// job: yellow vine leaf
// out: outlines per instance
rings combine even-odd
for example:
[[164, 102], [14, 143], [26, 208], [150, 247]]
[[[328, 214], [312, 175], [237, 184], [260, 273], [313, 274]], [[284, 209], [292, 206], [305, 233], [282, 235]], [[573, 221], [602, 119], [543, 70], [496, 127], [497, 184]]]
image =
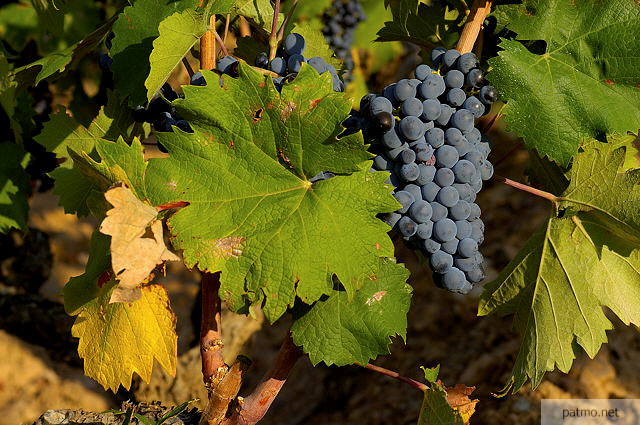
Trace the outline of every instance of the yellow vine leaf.
[[119, 186], [108, 190], [105, 194], [107, 201], [114, 206], [107, 214], [100, 227], [100, 232], [111, 236], [111, 250], [112, 268], [119, 283], [118, 287], [113, 291], [110, 302], [133, 302], [140, 297], [139, 286], [148, 280], [149, 276], [155, 267], [165, 261], [178, 261], [179, 257], [167, 249], [163, 239], [162, 221], [157, 220], [157, 212], [155, 208], [144, 203], [134, 195], [130, 189], [124, 186]]
[[120, 385], [129, 390], [133, 372], [137, 373], [145, 382], [150, 382], [154, 359], [169, 373], [175, 376], [177, 352], [177, 335], [175, 331], [176, 316], [171, 310], [167, 293], [163, 286], [157, 285], [143, 286], [140, 291], [141, 297], [133, 303], [109, 303], [114, 281], [110, 285], [105, 287], [102, 294], [84, 306], [80, 311], [72, 328], [72, 335], [80, 339], [78, 350], [80, 357], [84, 359], [84, 374], [94, 379], [106, 389], [110, 389], [115, 392]]

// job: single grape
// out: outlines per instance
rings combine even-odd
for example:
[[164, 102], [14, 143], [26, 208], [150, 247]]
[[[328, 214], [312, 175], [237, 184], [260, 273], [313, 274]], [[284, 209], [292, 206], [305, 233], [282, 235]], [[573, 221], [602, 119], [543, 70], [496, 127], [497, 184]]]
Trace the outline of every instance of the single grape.
[[471, 151], [466, 154], [465, 154], [463, 158], [468, 161], [472, 163], [475, 167], [477, 171], [479, 171], [481, 166], [484, 159], [481, 153], [477, 151]]
[[447, 103], [454, 107], [459, 107], [463, 105], [466, 99], [466, 93], [462, 89], [458, 88], [451, 88], [447, 93]]
[[465, 220], [457, 220], [459, 221], [455, 221], [456, 227], [457, 228], [456, 237], [459, 240], [470, 237], [472, 231], [472, 227], [469, 221]]
[[[433, 271], [437, 273], [444, 273], [450, 269], [453, 265], [453, 257], [449, 254], [441, 250], [438, 250], [431, 255], [430, 260], [430, 264]], [[435, 231], [435, 225], [434, 228]]]
[[456, 254], [459, 241], [458, 240], [454, 238], [454, 239], [448, 241], [441, 244], [441, 250], [447, 253], [452, 255]]
[[471, 143], [471, 144], [476, 145], [481, 142], [481, 135], [480, 131], [476, 128], [475, 127], [471, 129], [471, 130], [464, 133], [465, 138]]
[[396, 130], [391, 130], [384, 133], [382, 137], [382, 145], [389, 149], [394, 149], [399, 147], [402, 145], [402, 141], [398, 136]]
[[458, 183], [468, 183], [472, 181], [477, 172], [476, 168], [473, 163], [465, 159], [461, 159], [453, 166], [452, 170], [455, 176], [455, 181]]
[[472, 180], [469, 184], [472, 189], [476, 194], [480, 192], [483, 186], [482, 180], [479, 175], [478, 178], [476, 180]]
[[453, 292], [458, 292], [464, 294], [468, 293], [472, 287], [466, 279], [465, 275], [462, 271], [455, 267], [451, 267], [443, 276], [442, 281], [442, 286], [446, 289]]
[[444, 145], [435, 150], [436, 166], [450, 168], [455, 165], [459, 158], [457, 150], [453, 147], [448, 145]]
[[415, 76], [417, 80], [423, 81], [426, 77], [432, 73], [432, 71], [430, 67], [425, 64], [421, 64], [416, 67], [415, 72]]
[[413, 116], [409, 116], [404, 118], [400, 121], [399, 128], [401, 134], [406, 138], [410, 140], [416, 140], [420, 138], [424, 133], [424, 125], [420, 119]]
[[423, 104], [418, 98], [413, 97], [404, 101], [401, 106], [401, 111], [404, 116], [411, 116], [420, 117], [423, 112]]
[[402, 235], [406, 237], [410, 237], [416, 234], [417, 230], [417, 223], [410, 218], [405, 216], [399, 220], [397, 224], [397, 228]]
[[454, 221], [448, 218], [444, 218], [434, 223], [433, 234], [437, 240], [438, 240], [442, 243], [454, 239], [457, 232], [457, 228]]
[[387, 132], [394, 128], [395, 124], [395, 120], [392, 114], [387, 112], [379, 112], [372, 117], [372, 129], [374, 129], [378, 132]]
[[299, 34], [291, 33], [285, 38], [284, 43], [284, 49], [288, 55], [293, 55], [298, 54], [302, 55], [304, 51], [306, 46], [306, 41], [305, 43], [304, 37]]
[[411, 193], [414, 198], [416, 202], [420, 200], [422, 200], [422, 196], [421, 187], [415, 184], [408, 184], [404, 187], [403, 191], [405, 191]]
[[452, 186], [457, 190], [460, 196], [460, 200], [463, 200], [467, 202], [472, 202], [474, 201], [476, 196], [475, 192], [471, 189], [470, 185], [466, 183], [454, 183]]
[[411, 193], [406, 191], [399, 191], [394, 194], [395, 199], [400, 203], [402, 207], [396, 211], [402, 214], [406, 213], [413, 202], [415, 202], [415, 199]]
[[447, 168], [438, 168], [435, 174], [434, 181], [440, 188], [447, 186], [451, 186], [454, 182], [454, 173], [451, 169]]
[[376, 169], [381, 171], [390, 170], [393, 166], [393, 164], [386, 156], [382, 155], [378, 155], [373, 161], [373, 165]]
[[460, 241], [458, 248], [458, 254], [462, 257], [469, 258], [473, 257], [476, 252], [478, 252], [478, 242], [471, 238], [465, 238]]
[[394, 83], [387, 86], [383, 89], [383, 96], [387, 99], [395, 106], [399, 105], [399, 102], [396, 98], [394, 92], [395, 94], [395, 89], [396, 83]]
[[425, 239], [423, 243], [423, 247], [424, 251], [428, 254], [432, 254], [436, 252], [441, 249], [441, 244], [437, 242], [430, 238], [426, 239]]
[[410, 149], [404, 149], [400, 154], [398, 157], [402, 163], [407, 164], [412, 163], [416, 160], [416, 155], [414, 151]]
[[394, 95], [397, 101], [402, 102], [408, 99], [416, 96], [416, 88], [412, 86], [408, 79], [402, 79], [395, 84]]
[[434, 67], [438, 67], [443, 59], [443, 55], [448, 51], [444, 48], [442, 47], [437, 47], [431, 51], [431, 60]]
[[439, 128], [432, 128], [427, 130], [425, 134], [425, 138], [427, 142], [434, 148], [440, 148], [444, 143], [444, 131]]
[[470, 210], [470, 214], [468, 218], [471, 221], [475, 220], [480, 218], [481, 214], [481, 210], [479, 206], [475, 203], [470, 203], [469, 206]]
[[270, 66], [271, 71], [281, 75], [285, 73], [287, 65], [284, 58], [280, 57], [276, 57], [271, 61]]
[[460, 71], [455, 69], [447, 72], [444, 78], [446, 87], [449, 88], [462, 88], [464, 84], [465, 78], [464, 74]]
[[416, 200], [409, 209], [409, 215], [415, 222], [420, 223], [425, 223], [429, 221], [432, 215], [432, 209], [428, 201], [421, 200]]
[[449, 218], [450, 218], [456, 221], [462, 220], [466, 220], [469, 216], [470, 212], [469, 203], [463, 200], [459, 200], [455, 205], [449, 208]]
[[404, 164], [399, 168], [398, 173], [399, 177], [403, 180], [407, 182], [415, 181], [419, 176], [419, 166], [415, 163], [410, 163], [408, 164]]
[[489, 105], [495, 102], [498, 98], [498, 94], [496, 89], [492, 86], [483, 86], [480, 90], [479, 94], [479, 98], [481, 102], [487, 105]]
[[441, 111], [440, 115], [435, 121], [438, 125], [443, 126], [447, 126], [453, 114], [456, 110], [450, 106], [446, 104], [441, 104]]
[[287, 62], [288, 70], [291, 73], [297, 73], [300, 71], [302, 63], [304, 63], [305, 59], [302, 55], [298, 54], [294, 54], [289, 57], [289, 58]]
[[457, 69], [465, 74], [469, 73], [473, 68], [477, 67], [478, 63], [478, 60], [475, 54], [471, 52], [460, 55], [458, 59], [457, 64]]
[[436, 99], [426, 99], [422, 104], [423, 108], [423, 112], [421, 118], [427, 121], [434, 121], [439, 117], [441, 113], [441, 109], [440, 102]]
[[459, 194], [457, 190], [451, 186], [445, 186], [439, 191], [436, 200], [444, 206], [450, 208], [457, 204], [459, 200]]
[[436, 169], [434, 166], [422, 164], [418, 165], [420, 172], [420, 174], [416, 181], [417, 184], [423, 186], [433, 181], [435, 175]]
[[485, 106], [478, 98], [474, 96], [469, 96], [464, 102], [462, 106], [463, 108], [468, 110], [472, 112], [475, 119], [480, 118], [484, 114], [485, 110]]
[[419, 238], [425, 240], [430, 238], [432, 234], [433, 225], [433, 221], [429, 221], [422, 223], [418, 224], [416, 235]]
[[450, 49], [445, 53], [443, 57], [442, 64], [448, 69], [449, 69], [455, 66], [457, 60], [460, 56], [460, 52], [454, 49]]
[[419, 94], [425, 99], [435, 99], [444, 93], [446, 88], [445, 83], [443, 77], [437, 74], [429, 74], [421, 84], [418, 89]]
[[472, 231], [471, 238], [472, 239], [476, 241], [479, 246], [484, 240], [484, 224], [481, 219], [475, 219], [477, 220], [470, 221], [472, 227]]
[[484, 76], [482, 71], [477, 68], [473, 68], [475, 69], [470, 70], [466, 77], [465, 82], [467, 86], [473, 88], [478, 89], [483, 86], [484, 82]]
[[392, 228], [394, 228], [396, 224], [402, 217], [402, 215], [398, 213], [393, 212], [393, 213], [382, 214], [382, 221], [384, 222]]
[[422, 186], [422, 199], [432, 202], [434, 201], [440, 189], [440, 188], [436, 183], [432, 182], [428, 182]]
[[489, 161], [485, 160], [481, 163], [480, 170], [481, 179], [485, 181], [490, 179], [493, 175], [494, 170], [492, 165]]
[[474, 283], [478, 283], [485, 279], [485, 275], [484, 271], [481, 266], [477, 266], [469, 272], [465, 273], [469, 281]]
[[[459, 269], [464, 272], [469, 272], [474, 269], [477, 265], [475, 262], [474, 258], [467, 258], [461, 257], [454, 255], [454, 265]], [[456, 253], [454, 251], [454, 253], [452, 255]]]
[[391, 101], [385, 97], [380, 96], [372, 100], [370, 104], [370, 112], [372, 116], [374, 116], [379, 113], [382, 112], [392, 113], [393, 107]]
[[457, 128], [463, 132], [468, 131], [472, 129], [474, 125], [474, 118], [473, 114], [469, 111], [465, 109], [461, 109], [456, 111], [451, 118], [451, 124], [456, 128]]
[[456, 146], [463, 143], [466, 140], [462, 133], [459, 129], [452, 127], [447, 128], [444, 134], [445, 139], [445, 143], [451, 146]]
[[448, 212], [447, 208], [438, 202], [430, 202], [430, 204], [432, 208], [432, 215], [431, 219], [434, 223], [439, 221], [447, 217]]
[[482, 142], [477, 145], [477, 149], [482, 155], [484, 159], [486, 159], [491, 151], [491, 148], [489, 144], [490, 143]]
[[433, 154], [434, 150], [431, 146], [426, 143], [418, 143], [414, 145], [413, 144], [412, 148], [416, 153], [416, 157], [418, 161], [423, 162], [429, 161]]

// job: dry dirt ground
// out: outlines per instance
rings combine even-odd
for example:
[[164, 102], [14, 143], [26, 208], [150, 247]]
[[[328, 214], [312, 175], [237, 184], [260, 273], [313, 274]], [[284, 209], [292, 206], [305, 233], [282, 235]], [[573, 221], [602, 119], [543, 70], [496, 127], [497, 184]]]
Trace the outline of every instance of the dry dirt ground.
[[[518, 337], [512, 332], [510, 318], [475, 317], [479, 290], [464, 298], [435, 289], [424, 264], [419, 264], [416, 255], [397, 244], [399, 259], [411, 269], [414, 292], [406, 344], [397, 339], [391, 348], [392, 355], [379, 357], [375, 363], [419, 380], [421, 372], [419, 366], [441, 364], [441, 378], [448, 384], [462, 383], [478, 387], [474, 396], [480, 400], [472, 424], [500, 425], [505, 424], [538, 424], [540, 398], [588, 397], [593, 398], [640, 398], [640, 341], [636, 329], [617, 324], [616, 332], [610, 332], [611, 343], [602, 348], [594, 361], [580, 355], [569, 374], [549, 373], [536, 391], [527, 386], [515, 396], [499, 399], [490, 396], [506, 382], [518, 348]], [[415, 424], [421, 403], [420, 393], [404, 384], [356, 367], [339, 368], [319, 366], [315, 368], [304, 357], [294, 369], [289, 380], [263, 423], [267, 425], [394, 425]], [[0, 330], [0, 425], [29, 424], [46, 409], [69, 408], [99, 411], [118, 406], [115, 398], [83, 375], [80, 369], [51, 361], [44, 349], [27, 344]], [[536, 226], [542, 223], [548, 211], [547, 202], [497, 183], [491, 183], [479, 198], [487, 228], [487, 238], [482, 248], [489, 265], [488, 281], [513, 257]], [[190, 315], [198, 284], [196, 274], [173, 266], [163, 282], [168, 288], [177, 314], [181, 357], [177, 381], [158, 372], [150, 385], [140, 383], [134, 391], [142, 402], [154, 399], [175, 403], [202, 396], [197, 349], [189, 351], [193, 338]], [[51, 194], [39, 194], [33, 198], [31, 225], [50, 234], [54, 261], [51, 277], [42, 288], [42, 294], [57, 300], [60, 289], [70, 276], [82, 273], [91, 232], [96, 223], [64, 214]], [[223, 329], [232, 353], [243, 352], [254, 360], [253, 369], [243, 391], [248, 392], [269, 366], [288, 327], [286, 319], [273, 326], [261, 326], [260, 321], [248, 320], [226, 314]], [[497, 167], [497, 172], [522, 181], [524, 177], [511, 168]], [[510, 160], [511, 164], [524, 162], [527, 154], [519, 153]]]

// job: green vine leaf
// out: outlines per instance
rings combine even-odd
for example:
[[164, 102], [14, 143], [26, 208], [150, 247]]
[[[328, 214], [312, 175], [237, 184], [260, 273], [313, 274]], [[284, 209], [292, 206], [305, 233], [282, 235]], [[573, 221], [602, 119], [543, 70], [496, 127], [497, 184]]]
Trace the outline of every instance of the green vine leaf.
[[109, 53], [113, 60], [111, 69], [114, 77], [114, 86], [118, 88], [119, 92], [129, 95], [129, 105], [133, 107], [143, 104], [147, 99], [147, 89], [144, 84], [151, 70], [150, 58], [153, 48], [153, 42], [159, 35], [159, 28], [162, 21], [173, 14], [182, 12], [189, 8], [195, 9], [198, 4], [198, 0], [179, 0], [175, 1], [163, 0], [138, 0], [131, 6], [126, 7], [113, 25], [114, 38], [112, 42], [112, 47]]
[[[335, 273], [351, 297], [379, 268], [379, 258], [393, 256], [393, 246], [387, 234], [388, 227], [374, 216], [378, 213], [398, 208], [389, 186], [384, 184], [386, 173], [369, 173], [370, 159], [360, 133], [338, 138], [343, 129], [341, 123], [349, 113], [350, 103], [343, 94], [333, 92], [329, 74], [320, 76], [306, 64], [294, 81], [284, 86], [280, 95], [270, 79], [241, 63], [239, 79], [220, 77], [213, 73], [204, 71], [208, 86], [184, 86], [185, 99], [173, 102], [179, 112], [194, 128], [194, 134], [179, 132], [160, 134], [160, 141], [169, 151], [168, 159], [150, 159], [146, 177], [146, 192], [152, 206], [179, 201], [191, 203], [168, 219], [174, 247], [183, 250], [185, 264], [207, 271], [223, 271], [220, 294], [234, 310], [240, 310], [248, 303], [264, 302], [265, 315], [272, 321], [280, 317], [298, 296], [307, 304], [332, 291], [331, 276]], [[323, 171], [346, 174], [313, 183], [309, 179]]]
[[569, 174], [571, 183], [558, 200], [559, 214], [551, 216], [543, 228], [534, 234], [521, 251], [493, 283], [486, 284], [479, 308], [479, 315], [496, 313], [501, 315], [514, 314], [514, 326], [522, 335], [522, 343], [516, 359], [511, 382], [505, 387], [505, 391], [517, 391], [530, 378], [534, 387], [539, 384], [545, 372], [557, 367], [564, 372], [570, 370], [578, 345], [592, 358], [607, 339], [605, 331], [613, 327], [603, 312], [603, 307], [609, 307], [624, 323], [640, 323], [640, 197], [640, 171], [621, 172], [620, 168], [624, 161], [625, 149], [618, 144], [619, 138], [613, 136], [608, 144], [594, 141], [584, 144], [582, 151], [576, 155], [572, 169]]
[[84, 360], [84, 374], [94, 379], [105, 388], [116, 392], [121, 384], [126, 389], [130, 388], [132, 375], [135, 371], [146, 383], [150, 381], [154, 361], [156, 361], [171, 375], [175, 375], [177, 355], [177, 336], [175, 330], [176, 316], [171, 310], [166, 290], [161, 285], [152, 285], [141, 288], [141, 298], [132, 303], [108, 303], [114, 286], [112, 281], [104, 285], [99, 296], [82, 307], [72, 328], [72, 335], [79, 339], [78, 353]]
[[640, 32], [640, 7], [632, 0], [578, 1], [525, 0], [523, 4], [506, 6], [499, 14], [507, 23], [507, 28], [518, 33], [518, 40], [543, 40], [547, 45], [543, 54], [533, 53], [518, 41], [503, 40], [500, 46], [503, 50], [490, 63], [493, 68], [488, 77], [508, 103], [503, 111], [509, 130], [522, 136], [527, 147], [566, 166], [576, 152], [581, 141], [607, 133], [633, 131], [637, 130], [640, 119], [640, 58], [637, 53], [640, 49], [640, 39], [634, 36]]
[[30, 192], [30, 179], [25, 169], [29, 161], [29, 155], [20, 145], [9, 142], [2, 142], [0, 148], [0, 233], [7, 233], [11, 228], [20, 229], [25, 229], [27, 222], [27, 217], [29, 209], [27, 198]]
[[458, 39], [458, 32], [461, 19], [457, 9], [452, 9], [450, 5], [444, 5], [439, 2], [434, 2], [430, 4], [426, 4], [418, 0], [392, 0], [384, 3], [392, 12], [394, 20], [385, 22], [385, 26], [378, 31], [376, 41], [380, 42], [391, 41], [400, 41], [409, 42], [430, 49], [436, 46], [452, 47]]
[[311, 361], [315, 365], [321, 362], [343, 366], [357, 362], [365, 364], [379, 355], [389, 353], [390, 337], [397, 335], [404, 339], [407, 326], [407, 313], [409, 309], [412, 289], [406, 282], [410, 272], [402, 266], [383, 259], [378, 273], [367, 282], [350, 298], [344, 290], [333, 290], [326, 299], [319, 300], [303, 315], [293, 323], [291, 330], [294, 342], [303, 347], [304, 352], [308, 353]]

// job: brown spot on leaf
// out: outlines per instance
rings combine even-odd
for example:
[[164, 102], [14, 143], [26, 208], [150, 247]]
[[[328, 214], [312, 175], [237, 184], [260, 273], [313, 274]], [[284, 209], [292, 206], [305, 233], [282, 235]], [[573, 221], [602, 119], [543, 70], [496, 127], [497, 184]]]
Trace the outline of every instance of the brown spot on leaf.
[[274, 106], [273, 103], [271, 103], [271, 102], [267, 104], [267, 109], [269, 109], [269, 110], [273, 109]]
[[205, 132], [203, 134], [205, 138], [206, 138], [211, 142], [213, 142], [215, 138], [214, 137], [212, 134]]
[[613, 85], [615, 84], [612, 80], [608, 79], [605, 79], [604, 82], [608, 85]]
[[375, 293], [364, 303], [368, 306], [371, 306], [373, 303], [378, 302], [385, 296], [387, 292], [385, 291], [379, 291]]
[[[640, 82], [638, 82], [635, 87], [638, 89], [640, 89]], [[640, 0], [637, 0], [639, 1], [640, 1]]]
[[174, 181], [170, 181], [166, 183], [166, 185], [167, 189], [171, 191], [175, 191], [177, 188], [177, 183]]
[[298, 86], [294, 86], [293, 90], [297, 92], [300, 92], [301, 90], [302, 89]]
[[291, 114], [297, 105], [293, 102], [289, 101], [286, 105], [281, 112], [281, 118], [284, 122], [285, 121], [289, 118]]
[[380, 250], [381, 248], [381, 246], [379, 242], [376, 242], [375, 246], [376, 250]]
[[234, 147], [235, 149], [235, 142], [232, 140], [230, 140], [229, 145], [229, 147], [233, 149]]
[[288, 164], [290, 168], [294, 168], [293, 167], [290, 160], [284, 153], [281, 148], [278, 151], [278, 155], [282, 160], [283, 161]]
[[264, 88], [266, 86], [266, 82], [265, 81], [261, 81], [258, 85], [260, 88]]
[[264, 111], [263, 108], [259, 108], [255, 111], [254, 112], [253, 117], [253, 121], [254, 123], [260, 121], [262, 117], [263, 111]]
[[242, 237], [226, 237], [214, 241], [214, 255], [217, 257], [232, 258], [236, 258], [243, 254], [241, 248], [246, 238]]
[[107, 270], [100, 275], [98, 279], [97, 285], [100, 289], [101, 288], [103, 287], [105, 283], [109, 281], [113, 275], [112, 271], [111, 270]]
[[320, 98], [316, 98], [318, 99], [312, 99], [309, 103], [310, 108], [314, 108], [323, 100]]

